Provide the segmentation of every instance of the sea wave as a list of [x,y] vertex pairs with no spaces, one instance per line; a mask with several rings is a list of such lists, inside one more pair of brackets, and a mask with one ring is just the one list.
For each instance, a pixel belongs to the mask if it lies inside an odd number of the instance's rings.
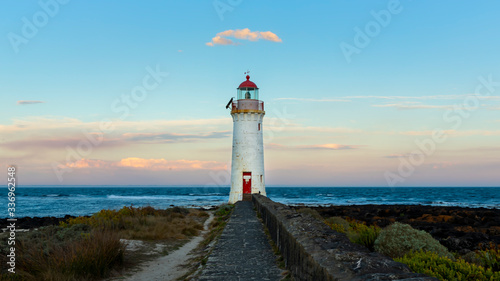
[[[171,199],[175,196],[166,196],[162,195],[158,196],[133,196],[115,195],[107,195],[107,198],[110,199],[118,199],[137,200],[158,200]],[[176,196],[174,197],[178,197],[180,196]]]
[[42,197],[67,197],[70,195],[64,194],[45,194],[47,195],[42,195]]

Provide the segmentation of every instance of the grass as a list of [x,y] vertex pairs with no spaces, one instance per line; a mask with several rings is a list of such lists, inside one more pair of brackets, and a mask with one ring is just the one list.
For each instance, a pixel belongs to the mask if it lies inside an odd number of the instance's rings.
[[323,218],[317,211],[310,208],[301,208],[297,210],[297,212],[305,214],[308,214],[321,221],[323,220]]
[[374,245],[375,241],[378,237],[381,230],[377,225],[368,226],[363,222],[352,220],[348,221],[340,217],[331,217],[323,221],[331,228],[336,231],[340,233],[345,233],[351,242],[362,245],[366,247],[372,251],[374,251]]
[[206,265],[209,256],[212,250],[212,246],[214,243],[222,233],[231,215],[234,208],[234,205],[225,204],[227,205],[221,205],[214,213],[214,219],[210,225],[209,231],[198,247],[195,251],[197,253],[195,258],[192,259],[190,263],[190,271],[183,276],[178,280],[191,280],[201,273],[201,269]]
[[485,246],[481,245],[482,250],[476,252],[477,260],[478,260],[478,264],[488,268],[491,268],[493,271],[500,272],[500,245],[496,245],[493,243],[488,244],[490,245]]
[[408,265],[412,271],[424,274],[438,278],[439,280],[476,281],[491,281],[500,280],[500,272],[495,270],[490,266],[483,267],[474,263],[470,263],[461,258],[454,260],[441,256],[435,252],[421,251],[413,252],[413,251],[400,258],[394,260]]
[[[208,216],[207,212],[176,207],[164,210],[147,207],[125,207],[119,210],[103,210],[89,217],[80,217],[69,219],[58,226],[43,227],[36,231],[31,231],[27,233],[19,233],[16,238],[16,274],[8,273],[4,266],[0,276],[0,280],[53,280],[72,281],[95,280],[111,276],[112,272],[135,264],[140,261],[135,253],[133,257],[128,257],[124,245],[119,239],[130,239],[167,242],[172,247],[192,236],[197,235],[203,227],[202,223]],[[0,250],[0,262],[6,263],[7,244],[4,236]],[[127,264],[127,257],[133,264]]]
[[372,251],[374,251],[374,246],[375,242],[378,237],[381,230],[377,225],[368,226],[364,223],[355,221],[351,221],[349,230],[347,231],[347,235],[351,242],[362,245],[366,247]]
[[[18,235],[16,243],[16,274],[20,280],[90,280],[107,276],[112,268],[123,264],[125,248],[115,233],[100,229],[91,230],[81,225],[75,225],[67,229],[55,226],[46,227],[35,232],[26,233],[26,235]],[[10,277],[8,273],[4,273],[1,278],[8,281]]]
[[141,207],[137,208],[131,207],[124,207],[118,211],[112,210],[103,210],[90,217],[78,217],[70,219],[60,224],[63,228],[76,224],[84,224],[96,228],[108,229],[117,232],[121,239],[148,240],[178,240],[187,238],[198,234],[203,228],[201,223],[208,215],[206,212],[176,207],[168,209],[155,209],[151,207]]
[[214,213],[215,217],[213,221],[210,226],[210,230],[206,238],[201,242],[201,246],[206,246],[216,239],[216,237],[220,236],[223,230],[227,223],[227,222],[231,215],[235,205],[231,205],[227,204],[228,205],[221,205]]

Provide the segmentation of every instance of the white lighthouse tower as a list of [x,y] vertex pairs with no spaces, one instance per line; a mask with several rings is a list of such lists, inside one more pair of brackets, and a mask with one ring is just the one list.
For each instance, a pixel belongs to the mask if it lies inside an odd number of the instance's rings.
[[263,101],[259,101],[259,89],[255,83],[249,80],[251,76],[247,75],[247,80],[240,84],[237,90],[237,100],[232,101],[231,115],[233,120],[233,138],[232,153],[231,176],[231,189],[229,197],[229,203],[234,203],[243,200],[251,200],[251,194],[255,193],[259,194],[266,195],[265,186],[264,163],[263,134],[263,128],[262,124],[265,113]]

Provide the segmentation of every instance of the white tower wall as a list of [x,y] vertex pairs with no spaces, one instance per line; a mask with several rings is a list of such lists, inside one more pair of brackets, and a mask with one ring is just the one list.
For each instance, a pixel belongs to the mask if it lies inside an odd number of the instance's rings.
[[229,199],[229,203],[234,203],[243,199],[243,172],[251,172],[251,193],[259,193],[266,196],[265,187],[264,160],[263,135],[263,129],[262,122],[265,114],[263,110],[235,110],[231,113],[233,120],[233,133],[232,158],[231,189]]

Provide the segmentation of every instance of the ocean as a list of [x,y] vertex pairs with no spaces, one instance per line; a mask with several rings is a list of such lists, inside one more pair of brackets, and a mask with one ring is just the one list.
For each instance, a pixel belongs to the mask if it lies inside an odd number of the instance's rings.
[[[156,208],[168,208],[173,206],[194,207],[202,207],[206,208],[227,203],[230,187],[174,187],[140,186],[115,187],[105,186],[78,186],[66,187],[44,186],[32,186],[30,187],[17,187],[16,192],[15,217],[42,217],[47,216],[62,217],[66,215],[90,215],[102,209],[119,209],[125,206],[152,206]],[[301,204],[314,206],[323,205],[392,204],[428,205],[439,206],[454,206],[478,208],[500,208],[500,187],[404,187],[392,188],[370,187],[266,187],[268,197],[277,202],[292,205],[297,205]],[[7,192],[0,199],[0,206],[4,206],[2,218],[8,217],[7,202]]]

